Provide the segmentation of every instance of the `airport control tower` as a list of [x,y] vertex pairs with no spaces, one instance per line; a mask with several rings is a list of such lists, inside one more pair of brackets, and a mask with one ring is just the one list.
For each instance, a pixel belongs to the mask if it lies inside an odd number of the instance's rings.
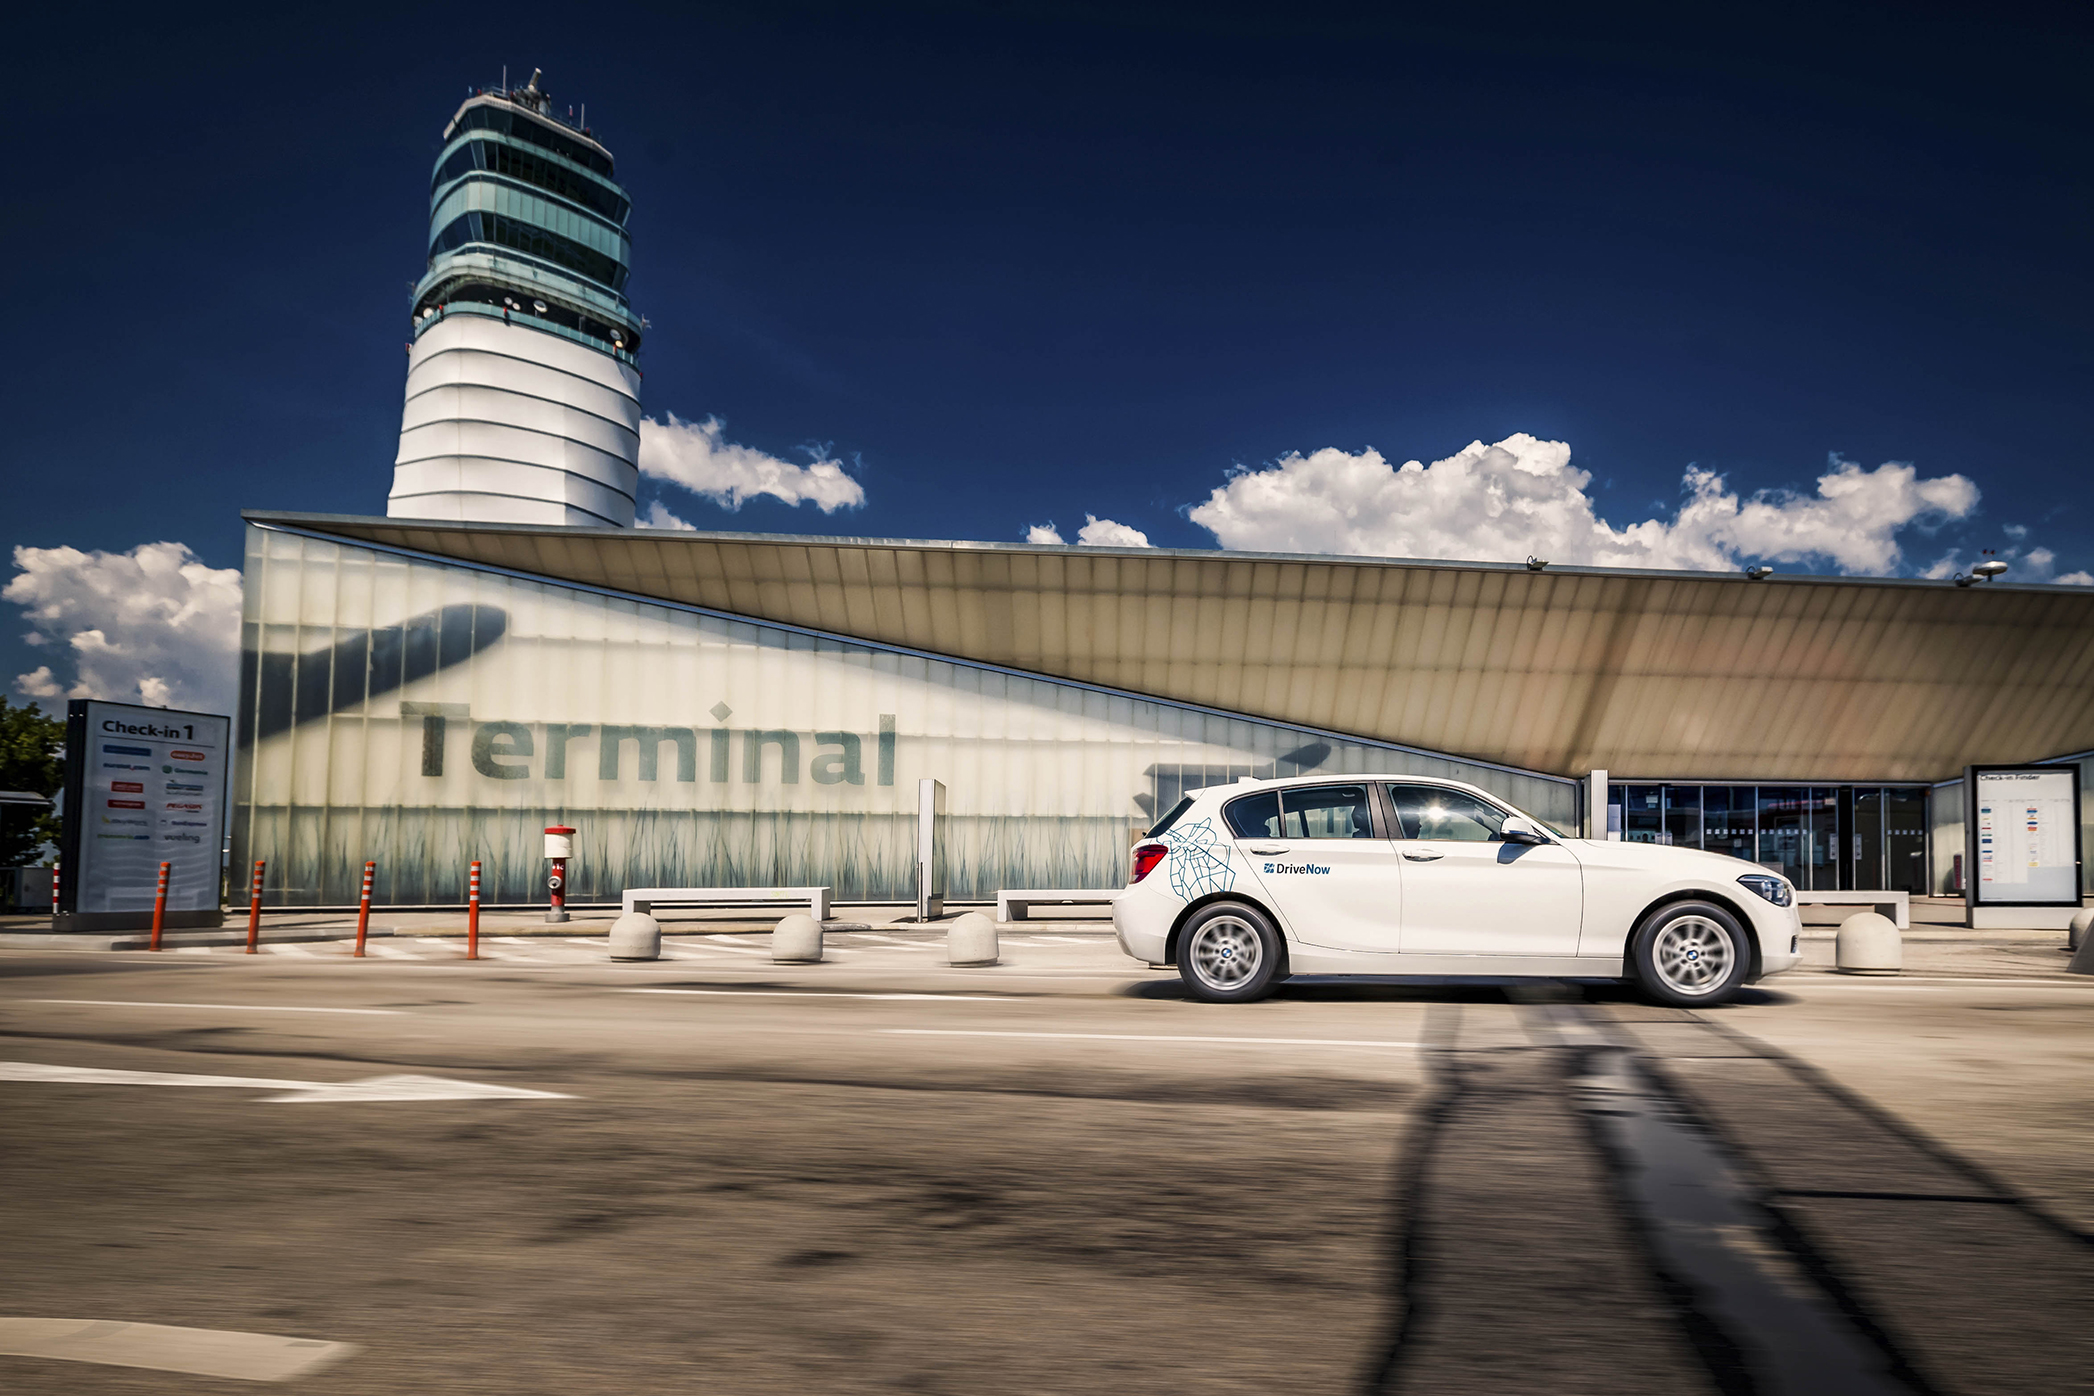
[[613,158],[580,120],[558,114],[536,71],[523,88],[487,87],[468,98],[448,125],[432,179],[426,273],[415,288],[403,426],[387,513],[392,517],[602,527],[634,524],[641,378],[635,365],[642,325],[623,295],[630,268],[629,199],[613,178]]

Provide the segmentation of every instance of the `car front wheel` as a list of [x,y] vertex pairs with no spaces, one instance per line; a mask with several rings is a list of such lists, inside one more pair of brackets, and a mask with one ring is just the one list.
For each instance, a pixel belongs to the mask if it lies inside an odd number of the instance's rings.
[[1185,927],[1175,956],[1181,976],[1192,998],[1215,1003],[1250,1002],[1266,995],[1275,981],[1284,976],[1284,952],[1279,934],[1269,918],[1252,906],[1233,902],[1221,902],[1202,908]]
[[1700,1007],[1723,1003],[1736,995],[1749,969],[1749,949],[1744,930],[1731,912],[1711,902],[1689,901],[1661,907],[1644,920],[1630,943],[1629,968],[1647,995],[1660,1003],[1681,1007]]

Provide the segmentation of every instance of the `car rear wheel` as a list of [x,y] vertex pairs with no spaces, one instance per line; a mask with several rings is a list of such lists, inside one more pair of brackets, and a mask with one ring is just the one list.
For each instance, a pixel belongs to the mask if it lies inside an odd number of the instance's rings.
[[1244,903],[1220,902],[1203,908],[1185,925],[1176,955],[1181,977],[1193,999],[1217,1003],[1249,1002],[1263,997],[1284,973],[1284,950],[1277,930],[1262,912]]
[[1629,961],[1633,975],[1647,995],[1660,1003],[1683,1008],[1717,1005],[1735,996],[1749,970],[1749,948],[1745,933],[1733,914],[1712,902],[1689,901],[1661,907],[1646,918],[1631,941]]

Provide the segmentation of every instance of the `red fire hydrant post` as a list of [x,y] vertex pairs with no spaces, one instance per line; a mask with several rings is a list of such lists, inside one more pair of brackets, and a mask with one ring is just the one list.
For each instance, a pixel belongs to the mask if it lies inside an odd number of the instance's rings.
[[470,865],[468,911],[468,952],[465,959],[478,960],[477,947],[479,924],[482,863],[475,859]]
[[161,949],[162,934],[170,874],[171,863],[163,861],[159,866],[150,941],[150,949],[155,952]]
[[356,941],[353,956],[364,957],[375,867],[375,861],[367,861],[363,875],[360,899]]
[[266,860],[257,860],[254,866],[251,888],[250,916],[245,954],[257,954],[259,918]]
[[572,839],[575,829],[567,826],[550,826],[545,829],[545,855],[553,864],[548,880],[550,902],[546,920],[550,923],[564,923],[570,919],[565,907],[566,873],[567,860],[573,856]]

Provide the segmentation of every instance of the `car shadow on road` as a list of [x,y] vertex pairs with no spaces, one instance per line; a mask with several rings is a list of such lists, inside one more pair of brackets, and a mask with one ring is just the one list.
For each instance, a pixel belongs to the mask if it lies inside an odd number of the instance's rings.
[[[1548,985],[1568,991],[1569,996],[1590,1003],[1649,1004],[1649,1000],[1635,987],[1616,980],[1579,980],[1452,976],[1296,976],[1273,987],[1267,1002],[1405,1002],[1502,1003],[1511,989]],[[1174,978],[1127,982],[1112,990],[1116,996],[1152,1000],[1190,1000],[1182,980]],[[1797,1001],[1793,996],[1759,987],[1747,987],[1730,1002],[1708,1010],[1788,1004]]]

